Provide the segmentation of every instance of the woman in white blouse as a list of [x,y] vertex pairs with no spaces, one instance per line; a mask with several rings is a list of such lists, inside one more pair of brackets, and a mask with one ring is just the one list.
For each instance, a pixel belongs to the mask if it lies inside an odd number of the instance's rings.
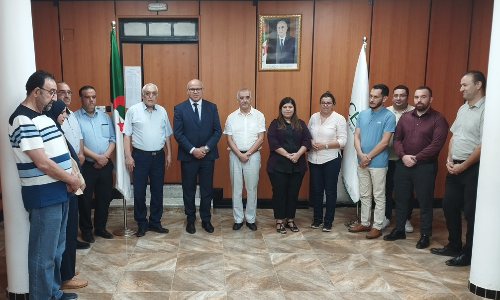
[[[337,198],[337,183],[340,170],[342,157],[340,151],[345,146],[347,137],[346,130],[346,121],[344,117],[334,111],[335,99],[333,95],[327,91],[320,98],[321,110],[311,116],[308,126],[310,132],[312,136],[312,147],[309,153],[308,158],[310,173],[310,185],[312,198],[314,205],[314,218],[311,227],[316,229],[323,223],[323,231],[331,231],[335,210]],[[326,211],[323,218],[323,195],[326,194]]]

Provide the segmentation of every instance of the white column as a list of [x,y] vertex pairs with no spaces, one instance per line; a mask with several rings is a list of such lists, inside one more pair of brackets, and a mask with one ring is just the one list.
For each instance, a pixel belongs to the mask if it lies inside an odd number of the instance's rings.
[[7,128],[9,116],[26,96],[25,84],[28,78],[36,70],[30,0],[0,0],[0,85],[2,110],[0,108],[0,133],[1,173],[6,253],[8,285],[7,289],[9,293],[18,294],[24,294],[29,292],[28,277],[28,248],[29,226],[28,214],[24,208],[21,195],[21,188],[17,170],[14,159],[14,154],[10,145]]
[[500,50],[500,3],[495,1],[494,6],[489,58],[487,79],[486,100],[481,153],[475,223],[471,269],[469,281],[469,290],[473,293],[489,299],[494,299],[496,294],[500,297],[500,237],[491,224],[496,224],[499,217],[500,205],[499,197],[500,193],[500,178],[498,172],[500,165],[500,158],[498,154],[500,143],[498,132],[500,128],[500,119],[498,115],[500,104],[500,58],[498,54]]

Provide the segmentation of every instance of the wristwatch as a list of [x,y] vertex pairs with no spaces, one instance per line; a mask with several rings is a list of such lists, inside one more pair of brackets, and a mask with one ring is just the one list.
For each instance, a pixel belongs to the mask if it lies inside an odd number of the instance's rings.
[[328,143],[325,143],[325,149],[326,149],[330,148],[328,147]]
[[203,147],[205,148],[205,153],[208,153],[210,150],[211,149],[207,146]]

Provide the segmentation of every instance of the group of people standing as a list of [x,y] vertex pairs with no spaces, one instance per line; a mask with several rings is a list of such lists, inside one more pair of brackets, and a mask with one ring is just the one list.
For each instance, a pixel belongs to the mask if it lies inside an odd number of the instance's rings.
[[[78,90],[82,107],[74,113],[68,109],[73,92],[65,82],[56,83],[53,74],[41,70],[32,74],[26,84],[27,97],[9,118],[9,134],[21,180],[23,203],[30,216],[30,229],[28,256],[30,299],[77,299],[77,294],[59,290],[87,286],[87,281],[76,278],[75,265],[76,249],[89,248],[96,235],[111,240],[113,236],[106,228],[112,189],[112,156],[116,143],[114,125],[107,114],[96,109],[96,90],[87,84]],[[257,188],[261,163],[260,152],[266,133],[264,114],[252,107],[251,91],[246,88],[239,89],[236,99],[239,107],[228,116],[222,132],[216,104],[203,99],[203,83],[196,78],[187,83],[188,99],[174,106],[173,129],[164,108],[157,104],[158,87],[150,82],[142,88],[142,101],[128,108],[123,131],[126,169],[132,173],[134,186],[134,218],[138,225],[137,237],[142,237],[149,231],[165,234],[170,231],[162,225],[164,171],[172,165],[170,134],[177,140],[181,173],[187,232],[194,235],[196,216],[195,196],[198,183],[200,190],[199,214],[202,227],[208,233],[215,232],[211,220],[211,205],[213,190],[214,162],[219,156],[217,144],[223,132],[227,138],[234,221],[233,230],[240,230],[244,222],[251,231],[256,231]],[[414,94],[414,107],[408,105],[409,88],[401,85],[394,88],[392,108],[383,105],[388,98],[389,88],[379,83],[370,90],[369,107],[357,116],[354,143],[358,158],[358,172],[361,206],[361,221],[348,229],[354,233],[367,231],[366,239],[380,238],[382,229],[389,226],[392,210],[392,189],[396,206],[396,227],[383,239],[389,241],[406,238],[406,232],[414,231],[410,222],[414,193],[420,204],[421,236],[415,247],[422,249],[429,246],[432,233],[434,183],[438,169],[437,158],[446,141],[449,126],[445,118],[431,107],[433,90],[426,86],[418,87]],[[345,118],[333,110],[337,101],[329,91],[320,96],[321,110],[310,117],[308,125],[297,116],[295,100],[287,96],[280,101],[278,117],[270,123],[267,132],[270,153],[266,167],[273,191],[272,200],[277,233],[283,234],[300,231],[295,222],[296,207],[303,176],[310,167],[311,193],[314,210],[311,227],[331,232],[337,197],[337,182],[347,138]],[[465,102],[451,128],[452,135],[447,156],[447,174],[443,205],[450,242],[443,248],[431,248],[431,254],[454,256],[445,263],[451,266],[469,265],[471,259],[476,197],[484,111],[486,79],[480,71],[469,71],[461,78],[461,89]],[[145,199],[148,179],[152,198],[148,220]],[[461,209],[467,222],[466,243],[462,245]],[[92,198],[96,198],[93,224],[91,219]],[[242,198],[243,184],[247,193],[246,210]],[[371,221],[372,195],[375,202],[373,225]],[[77,240],[78,222],[82,235],[83,242]]]

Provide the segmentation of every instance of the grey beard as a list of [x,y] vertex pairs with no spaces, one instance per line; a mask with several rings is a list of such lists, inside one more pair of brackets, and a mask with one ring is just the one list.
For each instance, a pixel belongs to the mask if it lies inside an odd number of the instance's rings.
[[53,101],[49,102],[43,109],[43,111],[46,111],[47,112],[51,109]]

